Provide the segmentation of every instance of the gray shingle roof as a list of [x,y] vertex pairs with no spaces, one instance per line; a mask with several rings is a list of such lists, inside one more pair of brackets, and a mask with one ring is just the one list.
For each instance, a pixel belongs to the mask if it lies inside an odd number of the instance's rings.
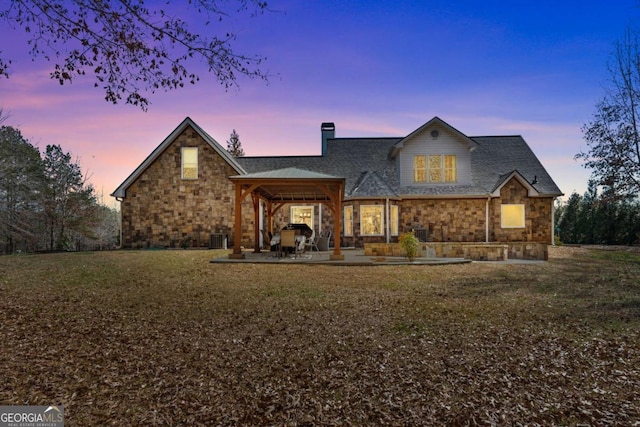
[[544,195],[557,196],[563,194],[528,145],[521,136],[483,136],[485,137],[470,137],[478,143],[478,148],[471,153],[472,178],[473,182],[482,187],[485,191],[490,192],[499,184],[502,175],[506,175],[513,171],[517,171],[530,183],[537,181],[533,186],[538,192]]
[[[334,138],[328,140],[326,156],[289,156],[267,157],[239,157],[235,159],[249,173],[293,167],[345,178],[345,192],[346,198],[352,197],[353,190],[364,172],[375,172],[386,184],[392,191],[400,186],[395,166],[395,162],[388,157],[391,147],[402,138]],[[372,193],[370,197],[385,197],[378,194]],[[365,193],[359,196],[364,197]]]
[[461,197],[480,196],[485,197],[493,192],[511,172],[516,171],[529,182],[538,181],[532,186],[543,196],[558,196],[562,193],[528,145],[521,136],[468,137],[479,145],[471,152],[471,185],[400,186],[397,162],[389,156],[395,144],[404,138],[340,138],[328,139],[326,156],[241,157],[235,159],[247,172],[251,173],[292,167],[345,178],[345,198],[380,198],[410,196]]
[[350,195],[353,198],[369,198],[373,195],[377,195],[378,197],[389,198],[398,198],[398,194],[388,186],[379,174],[374,171],[367,171],[362,173],[352,189]]

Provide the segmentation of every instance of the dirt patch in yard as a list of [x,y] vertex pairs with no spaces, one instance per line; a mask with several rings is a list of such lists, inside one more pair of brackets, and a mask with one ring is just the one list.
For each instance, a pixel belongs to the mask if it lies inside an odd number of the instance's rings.
[[531,264],[473,263],[464,265],[351,267],[239,264],[209,264],[216,251],[125,251],[98,253],[0,257],[0,403],[4,405],[64,405],[67,425],[535,425],[631,425],[640,420],[640,254],[579,247],[551,247],[549,262]]

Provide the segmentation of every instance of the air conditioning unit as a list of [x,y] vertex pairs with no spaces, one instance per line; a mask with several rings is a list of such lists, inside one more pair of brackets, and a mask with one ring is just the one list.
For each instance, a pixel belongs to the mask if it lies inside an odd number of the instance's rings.
[[414,229],[414,233],[417,238],[420,242],[427,242],[429,236],[428,229],[420,228],[422,229]]
[[209,248],[212,249],[227,249],[227,235],[222,233],[211,233],[210,236]]

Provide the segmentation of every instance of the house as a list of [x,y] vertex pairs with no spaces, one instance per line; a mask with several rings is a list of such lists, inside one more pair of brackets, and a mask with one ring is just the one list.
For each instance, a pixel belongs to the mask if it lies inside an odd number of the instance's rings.
[[[378,138],[338,138],[334,123],[321,123],[321,156],[233,157],[190,118],[185,119],[111,195],[121,201],[122,221],[122,246],[126,248],[186,246],[208,246],[212,234],[228,236],[236,251],[243,247],[259,247],[263,230],[275,229],[291,222],[306,222],[317,232],[334,228],[338,246],[364,247],[368,243],[395,242],[403,232],[414,230],[423,240],[433,242],[524,242],[553,244],[554,200],[563,194],[521,136],[467,136],[436,116],[406,136]],[[313,187],[296,184],[315,183]],[[327,191],[335,183],[335,190]]]

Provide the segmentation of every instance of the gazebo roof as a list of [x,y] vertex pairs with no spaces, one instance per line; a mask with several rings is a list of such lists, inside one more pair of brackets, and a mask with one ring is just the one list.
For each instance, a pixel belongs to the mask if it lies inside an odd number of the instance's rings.
[[282,169],[264,171],[255,173],[232,176],[228,178],[246,187],[254,187],[253,191],[257,192],[261,197],[269,201],[298,202],[327,202],[331,200],[329,194],[334,192],[336,186],[344,186],[344,178],[296,168],[291,167]]
[[265,171],[246,174],[230,177],[233,179],[254,179],[259,178],[264,179],[268,179],[272,178],[279,179],[291,178],[296,179],[341,179],[339,177],[292,167]]

